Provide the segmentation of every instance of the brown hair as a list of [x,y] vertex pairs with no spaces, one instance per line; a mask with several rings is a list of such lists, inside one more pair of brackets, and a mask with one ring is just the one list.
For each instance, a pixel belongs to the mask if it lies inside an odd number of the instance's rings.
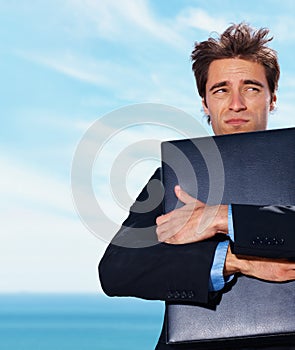
[[231,58],[239,58],[259,63],[264,66],[267,79],[272,98],[278,87],[278,82],[280,74],[280,69],[276,51],[266,46],[273,38],[268,38],[269,30],[264,27],[256,31],[251,27],[243,22],[239,24],[234,24],[229,27],[216,39],[212,37],[205,41],[195,44],[191,57],[193,63],[192,66],[199,94],[204,100],[206,105],[206,86],[209,67],[212,61],[220,59]]

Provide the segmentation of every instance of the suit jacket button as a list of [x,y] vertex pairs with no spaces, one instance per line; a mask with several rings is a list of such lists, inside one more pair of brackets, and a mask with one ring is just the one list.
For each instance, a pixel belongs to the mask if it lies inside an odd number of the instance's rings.
[[178,299],[180,296],[179,290],[178,292],[177,290],[173,293],[173,297],[176,299]]
[[181,298],[183,299],[187,298],[187,294],[186,291],[182,291],[181,294]]
[[188,295],[187,293],[189,299],[192,299],[194,296],[195,295],[193,291],[188,291]]
[[169,299],[171,299],[173,296],[173,292],[169,291],[168,290],[167,297]]
[[261,244],[259,245],[263,244],[263,241],[261,237],[259,236],[257,236],[255,240],[256,242],[256,244]]

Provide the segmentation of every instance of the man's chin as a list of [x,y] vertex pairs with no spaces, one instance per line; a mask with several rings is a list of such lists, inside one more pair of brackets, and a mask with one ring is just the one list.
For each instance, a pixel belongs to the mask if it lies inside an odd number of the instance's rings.
[[234,124],[228,124],[224,123],[223,125],[218,125],[220,126],[216,128],[212,128],[215,135],[223,135],[230,134],[243,133],[257,131],[261,130],[265,130],[267,128],[260,125],[260,127],[257,125],[253,125],[253,123],[249,122],[241,124],[238,125]]
[[243,133],[248,132],[255,131],[255,128],[252,127],[254,126],[248,123],[244,123],[242,124],[237,125],[235,124],[228,124],[224,127],[222,135],[223,134],[228,134]]

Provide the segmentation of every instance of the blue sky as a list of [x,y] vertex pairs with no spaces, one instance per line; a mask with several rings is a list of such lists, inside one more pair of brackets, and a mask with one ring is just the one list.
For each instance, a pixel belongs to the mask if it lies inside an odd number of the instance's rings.
[[[91,124],[112,111],[129,105],[143,103],[160,103],[178,108],[200,120],[206,129],[191,70],[189,57],[194,42],[206,39],[212,31],[222,32],[231,22],[245,21],[256,27],[269,27],[274,38],[272,45],[278,52],[282,71],[278,96],[278,109],[270,118],[270,128],[294,127],[293,104],[295,97],[295,70],[294,66],[295,34],[293,27],[295,11],[295,2],[290,0],[233,1],[163,0],[9,0],[0,0],[0,85],[1,101],[0,108],[2,127],[0,133],[1,182],[0,186],[1,204],[0,292],[36,291],[71,292],[94,292],[100,289],[96,271],[98,262],[107,244],[91,234],[79,218],[73,204],[70,183],[71,164],[77,144]],[[127,211],[118,210],[116,202],[106,193],[103,185],[107,175],[105,170],[98,179],[98,198],[104,198],[104,204],[110,215],[118,216],[118,223]],[[161,128],[142,128],[129,131],[128,140],[135,143],[151,134],[161,139]],[[150,166],[144,165],[132,175],[136,183],[130,190],[134,195],[150,174]],[[115,147],[123,148],[118,139],[106,152],[110,155]],[[165,138],[173,137],[173,133],[165,131]]]

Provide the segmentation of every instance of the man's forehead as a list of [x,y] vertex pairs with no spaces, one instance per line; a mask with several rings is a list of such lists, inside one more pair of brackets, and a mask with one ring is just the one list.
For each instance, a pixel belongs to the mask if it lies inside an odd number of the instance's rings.
[[266,74],[264,66],[262,64],[248,60],[241,59],[237,58],[227,58],[225,59],[214,60],[209,66],[207,83],[209,83],[210,87],[214,84],[218,84],[229,85],[233,83],[233,82],[243,84],[254,82],[264,86],[266,82]]
[[241,70],[258,71],[265,72],[265,70],[263,64],[256,61],[246,59],[238,58],[223,58],[221,59],[216,59],[211,62],[209,66],[209,72],[216,69],[220,69],[221,67],[229,71]]

